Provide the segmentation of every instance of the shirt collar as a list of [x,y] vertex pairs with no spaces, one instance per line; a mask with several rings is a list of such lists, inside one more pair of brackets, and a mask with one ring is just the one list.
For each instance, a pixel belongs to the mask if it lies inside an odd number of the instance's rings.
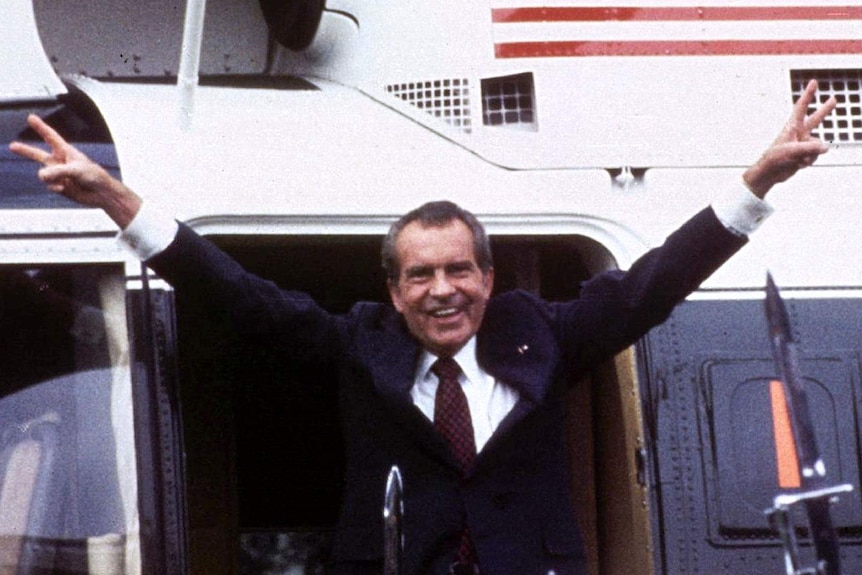
[[[482,381],[482,372],[478,364],[476,353],[476,337],[474,334],[467,342],[453,357],[457,362],[468,381],[476,383]],[[438,358],[438,356],[424,349],[420,358],[417,370],[417,380],[420,381],[429,377],[430,368]]]

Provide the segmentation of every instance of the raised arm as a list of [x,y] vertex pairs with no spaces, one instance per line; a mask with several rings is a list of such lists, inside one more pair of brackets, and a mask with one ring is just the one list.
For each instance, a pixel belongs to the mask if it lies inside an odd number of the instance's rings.
[[38,173],[39,177],[49,189],[84,205],[100,208],[123,230],[128,225],[140,209],[141,199],[120,181],[114,178],[103,168],[62,138],[59,134],[36,115],[29,115],[28,125],[47,143],[51,151],[19,142],[10,143],[9,149],[20,156],[39,162],[43,166]]
[[811,80],[795,105],[791,115],[776,139],[767,149],[756,163],[744,173],[743,178],[746,184],[753,193],[762,199],[775,184],[785,181],[794,175],[797,171],[813,164],[820,155],[828,151],[829,146],[811,133],[834,108],[837,102],[833,96],[809,116],[805,115],[817,90],[817,80]]

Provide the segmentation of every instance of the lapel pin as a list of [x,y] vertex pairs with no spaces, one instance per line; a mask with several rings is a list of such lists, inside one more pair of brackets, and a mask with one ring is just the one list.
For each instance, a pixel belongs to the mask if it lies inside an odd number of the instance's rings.
[[525,344],[517,347],[518,353],[522,355],[523,355],[529,350],[529,346]]

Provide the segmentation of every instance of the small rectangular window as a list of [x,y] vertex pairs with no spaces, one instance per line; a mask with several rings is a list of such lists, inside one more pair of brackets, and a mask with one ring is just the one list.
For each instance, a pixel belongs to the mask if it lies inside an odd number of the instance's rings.
[[515,75],[482,79],[482,86],[483,122],[486,126],[510,128],[533,131],[537,131],[537,124],[534,86],[532,73],[523,73]]

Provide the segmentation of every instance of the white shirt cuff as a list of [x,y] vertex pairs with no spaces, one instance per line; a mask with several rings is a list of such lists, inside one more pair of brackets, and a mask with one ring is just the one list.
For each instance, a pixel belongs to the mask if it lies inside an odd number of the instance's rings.
[[145,201],[138,212],[128,226],[117,235],[117,239],[121,245],[130,251],[141,260],[145,261],[164,251],[173,241],[177,234],[179,227],[175,220],[150,207]]
[[741,236],[748,236],[758,229],[762,222],[773,213],[774,209],[771,205],[757,197],[743,184],[738,188],[721,196],[712,203],[712,207],[720,222],[730,231]]

